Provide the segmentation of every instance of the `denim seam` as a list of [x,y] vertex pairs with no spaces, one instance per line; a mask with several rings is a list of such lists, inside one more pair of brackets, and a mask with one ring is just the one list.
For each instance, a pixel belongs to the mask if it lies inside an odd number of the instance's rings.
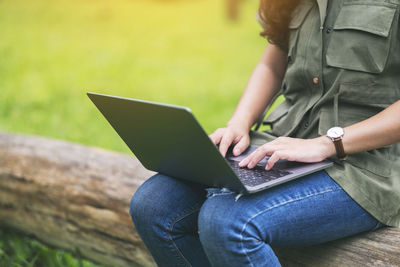
[[199,206],[194,209],[190,210],[190,211],[179,216],[171,222],[169,227],[168,230],[169,230],[168,234],[168,238],[171,243],[175,249],[178,253],[178,254],[181,258],[186,264],[188,266],[192,266],[189,262],[184,256],[183,254],[179,249],[173,239],[170,233],[173,229],[175,224],[186,217],[200,210]]
[[250,222],[252,220],[263,213],[267,212],[268,211],[285,205],[291,203],[303,200],[312,197],[327,193],[332,192],[343,190],[344,189],[338,188],[334,189],[331,189],[323,191],[295,199],[290,200],[280,203],[261,211],[254,215],[245,222],[247,223],[244,224],[240,233],[240,240],[241,248],[250,264],[250,266],[254,266],[251,261],[249,257],[249,256],[244,248],[243,241],[243,233]]

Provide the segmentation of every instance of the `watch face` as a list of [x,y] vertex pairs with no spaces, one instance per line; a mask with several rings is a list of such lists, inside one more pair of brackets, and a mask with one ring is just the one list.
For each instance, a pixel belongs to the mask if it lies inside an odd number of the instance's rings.
[[344,132],[343,128],[339,127],[332,127],[334,128],[330,128],[327,133],[327,136],[331,138],[338,138],[342,136],[343,136]]

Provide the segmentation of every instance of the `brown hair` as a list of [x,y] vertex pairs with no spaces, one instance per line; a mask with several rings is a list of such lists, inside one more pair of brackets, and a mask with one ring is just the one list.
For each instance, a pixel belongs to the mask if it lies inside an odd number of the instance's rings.
[[270,43],[280,46],[282,48],[286,49],[288,44],[289,26],[292,16],[293,12],[300,2],[300,0],[260,0],[259,11],[259,15],[262,22],[264,23],[265,27],[263,32],[261,32],[261,36],[266,37]]

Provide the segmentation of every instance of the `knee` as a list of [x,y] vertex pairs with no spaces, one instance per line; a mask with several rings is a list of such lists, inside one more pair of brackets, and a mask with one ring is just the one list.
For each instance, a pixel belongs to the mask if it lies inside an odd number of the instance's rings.
[[242,228],[243,225],[237,217],[237,214],[234,207],[235,203],[234,199],[231,201],[224,197],[212,197],[205,202],[200,211],[198,221],[199,235],[202,245],[207,249],[214,249],[227,248],[231,247],[232,243],[239,242]]
[[159,213],[162,206],[160,202],[160,198],[153,197],[156,195],[160,196],[159,194],[155,194],[159,189],[162,178],[161,175],[157,174],[144,182],[136,191],[131,199],[130,204],[129,212],[134,223],[136,224],[145,222],[149,223],[149,219],[150,220],[157,217],[157,213]]
[[142,214],[142,213],[146,211],[146,208],[143,206],[147,205],[146,201],[144,201],[145,197],[146,194],[143,194],[143,192],[140,192],[140,187],[134,194],[131,199],[130,202],[129,213],[134,221],[135,221],[135,218],[139,217],[137,218],[143,217]]
[[200,241],[206,250],[210,250],[217,249],[219,252],[222,247],[227,251],[239,246],[253,247],[257,247],[267,242],[262,230],[257,223],[252,220],[255,212],[251,207],[246,207],[235,201],[235,195],[230,196],[214,197],[207,200],[200,211],[198,222]]

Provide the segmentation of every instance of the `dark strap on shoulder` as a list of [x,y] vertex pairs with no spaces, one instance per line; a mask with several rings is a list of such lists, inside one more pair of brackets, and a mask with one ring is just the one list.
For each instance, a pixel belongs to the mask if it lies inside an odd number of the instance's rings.
[[256,131],[258,130],[263,123],[265,115],[266,115],[268,111],[274,103],[278,97],[282,95],[282,91],[279,91],[273,98],[269,104],[268,104],[266,108],[262,114],[258,119],[253,130]]

